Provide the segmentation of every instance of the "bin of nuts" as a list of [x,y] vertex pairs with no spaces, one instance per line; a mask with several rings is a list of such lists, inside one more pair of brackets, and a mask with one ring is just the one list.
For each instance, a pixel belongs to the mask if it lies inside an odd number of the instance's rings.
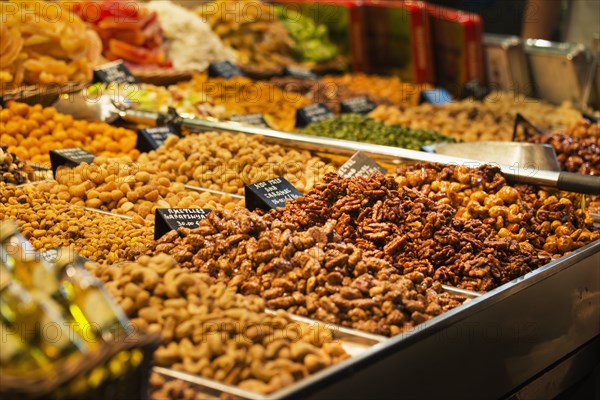
[[84,257],[95,261],[112,263],[135,259],[141,255],[150,253],[154,246],[154,232],[153,225],[139,217],[128,220],[87,210],[80,206],[70,204],[56,195],[31,186],[20,188],[0,182],[0,219],[15,219],[25,236],[37,250],[49,250],[59,247],[71,247]]
[[403,168],[395,178],[381,176],[343,178],[331,173],[304,196],[266,214],[242,210],[212,212],[193,230],[167,234],[157,242],[156,251],[171,254],[186,268],[207,273],[220,281],[240,287],[240,293],[261,295],[269,307],[324,321],[384,335],[395,335],[461,304],[440,287],[440,283],[477,291],[487,291],[521,276],[545,264],[553,257],[559,257],[600,238],[600,232],[593,228],[591,216],[578,205],[575,198],[541,190],[525,185],[509,186],[497,168],[487,166],[471,169],[463,167],[426,164]]
[[206,132],[202,134],[193,134],[180,139],[172,136],[159,149],[141,155],[137,163],[148,171],[170,181],[234,194],[243,195],[245,185],[283,176],[287,179],[300,191],[308,191],[320,180],[325,173],[335,171],[336,166],[319,157],[314,156],[308,151],[297,150],[267,143],[260,137],[229,133]]
[[30,106],[26,104],[11,101],[4,108],[0,107],[0,143],[8,145],[8,151],[15,154],[23,160],[43,164],[49,164],[48,151],[58,149],[80,147],[97,155],[114,156],[127,156],[135,160],[140,152],[135,148],[137,136],[135,132],[128,129],[112,126],[105,123],[76,120],[72,116],[59,113],[52,107],[43,107],[39,105]]
[[511,140],[516,113],[520,113],[535,125],[543,129],[553,129],[568,126],[577,122],[581,117],[581,113],[569,104],[555,106],[540,100],[519,97],[507,92],[493,92],[480,102],[473,99],[468,99],[440,105],[434,105],[427,103],[411,107],[380,106],[369,114],[373,119],[394,125],[400,125],[416,129],[431,129],[459,140],[467,141],[490,140]]
[[155,208],[191,207],[206,208],[236,207],[241,202],[226,194],[222,195],[214,195],[208,192],[199,193],[191,190],[186,190],[183,183],[171,181],[166,177],[157,172],[158,164],[151,165],[141,162],[135,163],[125,159],[113,159],[102,157],[96,157],[92,164],[83,163],[73,168],[63,167],[57,171],[56,180],[43,182],[38,185],[39,190],[54,194],[60,199],[78,205],[116,213],[129,216],[153,220]]
[[139,331],[160,333],[163,343],[154,355],[154,363],[219,381],[258,393],[271,393],[349,357],[339,343],[332,340],[332,331],[321,324],[308,325],[292,321],[286,313],[265,314],[265,301],[259,297],[238,295],[236,287],[218,283],[207,274],[191,271],[178,265],[174,258],[163,254],[152,257],[144,256],[132,263],[123,263],[117,268],[101,265],[89,265],[89,270],[103,281]]

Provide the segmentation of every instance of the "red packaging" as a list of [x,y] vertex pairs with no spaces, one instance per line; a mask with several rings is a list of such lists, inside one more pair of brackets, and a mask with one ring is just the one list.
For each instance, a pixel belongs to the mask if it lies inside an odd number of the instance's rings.
[[330,40],[337,46],[341,54],[347,57],[354,71],[363,71],[364,59],[363,46],[363,26],[360,17],[359,9],[360,1],[329,0],[325,1],[291,0],[276,0],[272,2],[290,8],[290,11],[301,12],[303,16],[308,16],[318,23],[327,26]]
[[424,2],[414,1],[365,1],[360,9],[364,35],[364,71],[370,73],[399,75],[403,81],[418,83],[431,83],[434,79],[434,69],[427,7]]
[[431,25],[433,48],[436,67],[436,84],[445,88],[455,95],[459,95],[467,82],[476,79],[481,82],[485,81],[483,50],[483,24],[480,16],[476,14],[439,6],[427,5]]

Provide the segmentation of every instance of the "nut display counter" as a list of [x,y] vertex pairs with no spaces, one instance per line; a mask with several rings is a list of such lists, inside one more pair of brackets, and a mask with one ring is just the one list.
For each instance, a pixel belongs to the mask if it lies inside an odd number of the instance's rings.
[[[140,155],[138,169],[122,168],[112,171],[128,182],[129,188],[111,188],[105,176],[83,175],[85,164],[67,169],[54,180],[18,188],[2,187],[7,205],[0,208],[2,218],[16,218],[36,248],[58,245],[52,238],[61,238],[61,245],[75,244],[81,255],[110,263],[90,268],[113,294],[135,326],[162,334],[164,343],[155,353],[155,380],[165,387],[179,382],[201,394],[242,398],[387,398],[401,390],[408,398],[433,397],[501,397],[511,394],[549,368],[585,362],[597,338],[598,296],[599,241],[588,214],[579,210],[583,195],[553,196],[554,189],[537,191],[526,184],[561,187],[560,173],[541,172],[523,176],[506,166],[465,168],[460,166],[467,160],[390,147],[255,128],[205,119],[197,123],[202,129],[241,132],[243,138],[260,138],[269,146],[337,155],[345,159],[358,150],[399,169],[397,178],[341,178],[332,174],[319,175],[304,191],[307,195],[267,214],[220,206],[218,196],[210,206],[216,208],[196,230],[183,229],[152,241],[153,201],[164,201],[167,207],[196,201],[181,181],[177,187],[166,184],[178,175],[160,181],[160,172],[149,167],[154,156]],[[252,310],[273,323],[288,327],[303,325],[311,332],[318,327],[334,341],[312,342],[311,352],[272,364],[248,364],[248,372],[231,370],[224,358],[188,358],[185,354],[196,350],[177,313],[181,302],[214,302],[225,293],[234,303],[219,303],[211,318],[238,318],[240,309]],[[490,259],[455,252],[466,245],[486,254],[477,235],[503,231],[507,237],[488,241]],[[445,196],[462,211],[464,219],[441,223],[452,208],[438,201]],[[582,191],[597,195],[597,177],[588,176]],[[36,224],[34,214],[53,203],[54,213],[45,213],[45,222]],[[111,238],[101,242],[103,225],[127,239]],[[94,211],[98,207],[131,214],[127,219]],[[191,287],[208,287],[211,294],[197,300]],[[434,236],[437,229],[442,229],[427,254],[425,231]],[[18,211],[27,198],[38,199],[33,209]],[[159,311],[152,312],[147,303],[152,298],[160,299]],[[541,250],[536,251],[529,245],[508,245],[527,238]],[[403,274],[387,269],[388,262],[404,266]],[[270,344],[254,337],[251,341],[268,352]],[[440,218],[440,228],[426,227],[429,218]],[[290,354],[300,351],[297,342],[288,343]],[[563,218],[581,229],[560,227]],[[157,184],[155,200],[145,186]],[[156,270],[150,275],[134,272],[138,268]],[[201,181],[186,187],[202,192]],[[547,230],[557,218],[552,241]],[[225,288],[225,284],[239,287],[240,295]],[[194,141],[194,133],[174,142]],[[311,258],[315,271],[304,275]],[[504,177],[513,179],[516,189],[505,184]],[[535,217],[530,227],[523,221],[524,216]],[[372,270],[371,278],[363,276],[359,269]],[[282,239],[295,244],[286,251]],[[207,188],[210,195],[220,195],[219,190]],[[83,213],[90,222],[79,226]],[[138,259],[134,262],[109,266],[120,261]],[[132,274],[122,285],[118,277]],[[434,268],[419,258],[437,263]],[[261,365],[265,372],[250,372]],[[486,191],[477,194],[471,185]],[[170,290],[169,281],[180,282]],[[502,212],[502,204],[513,207]],[[311,333],[300,333],[307,341]],[[433,375],[437,384],[428,383]]]
[[[0,58],[0,184],[0,329],[9,338],[0,351],[0,398],[115,398],[118,392],[135,399],[220,399],[553,398],[583,378],[598,364],[600,341],[600,127],[587,103],[555,105],[507,91],[480,91],[470,82],[473,97],[451,100],[440,95],[463,92],[460,87],[434,87],[430,58],[439,57],[445,15],[423,3],[339,2],[327,5],[282,0],[272,4],[241,1],[136,3],[136,10],[124,9],[124,0],[76,1],[71,16],[46,25],[39,5],[65,10],[64,2],[2,1],[0,12],[10,23],[0,28],[0,38],[7,39]],[[525,142],[556,152],[555,171],[478,161],[421,150],[449,144],[462,146],[490,140]],[[469,45],[481,50],[481,20],[459,12],[455,28],[477,28],[452,48],[462,54],[454,61],[483,73],[483,60],[467,60]],[[75,329],[67,340],[51,344],[32,323],[60,321]],[[371,17],[390,14],[383,27],[391,31],[372,29]],[[334,12],[334,23],[322,17],[297,10]],[[368,69],[399,73],[402,77],[368,75]],[[58,100],[50,107],[35,96],[45,93]],[[405,39],[391,36],[400,25],[409,30]],[[19,11],[29,13],[28,24],[14,20]],[[390,45],[379,63],[373,50]],[[90,320],[95,341],[83,340]],[[46,55],[37,40],[49,43],[53,53]],[[89,7],[101,10],[100,18],[91,18]],[[459,85],[472,78],[466,68]],[[415,34],[430,22],[438,27]],[[392,44],[407,39],[402,49]]]

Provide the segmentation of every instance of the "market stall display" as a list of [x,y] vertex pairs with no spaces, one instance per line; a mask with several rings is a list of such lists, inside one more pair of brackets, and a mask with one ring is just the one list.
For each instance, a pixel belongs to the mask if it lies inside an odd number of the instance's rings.
[[[44,399],[57,388],[59,395],[87,397],[87,389],[111,398],[125,390],[142,390],[130,398],[246,399],[367,397],[399,392],[384,370],[403,377],[401,391],[407,397],[473,396],[499,398],[595,344],[600,349],[597,326],[589,322],[600,318],[598,264],[600,261],[600,123],[581,119],[582,110],[500,91],[445,104],[424,104],[433,88],[431,56],[450,59],[429,45],[428,15],[425,4],[346,2],[324,3],[280,0],[277,3],[220,0],[207,2],[128,2],[124,0],[59,2],[12,0],[0,4],[0,84],[87,82],[104,43],[104,57],[124,60],[134,73],[181,72],[181,80],[170,86],[98,82],[76,96],[61,95],[57,108],[0,100],[0,331],[7,339],[0,353],[1,398],[26,398],[31,392]],[[490,165],[423,151],[424,145],[460,141],[521,140],[552,145],[564,172]],[[11,335],[20,317],[27,325],[37,321],[75,324],[75,334],[53,343],[35,343],[38,328]],[[52,152],[52,170],[43,179],[32,173],[48,164],[50,150],[75,153],[81,147],[82,157],[57,166],[57,151]],[[352,74],[318,76],[318,72],[351,58],[354,67]],[[139,333],[133,346],[120,341],[97,353],[98,346],[118,334]],[[59,18],[53,26],[38,17],[44,9],[63,10],[71,19]],[[520,114],[539,129],[512,134]],[[98,322],[91,331],[94,342],[80,340],[81,323]],[[360,66],[405,75],[384,77],[360,73]],[[33,385],[26,381],[30,371],[44,364]],[[461,69],[467,65],[469,46],[461,46]],[[64,368],[56,363],[66,358],[81,361]],[[30,19],[17,20],[11,13],[30,14]],[[454,369],[457,357],[466,360],[460,369]],[[381,171],[367,176],[364,169]]]
[[84,82],[91,79],[93,68],[100,63],[102,44],[97,34],[78,17],[62,7],[60,3],[52,2],[18,0],[0,1],[0,16],[3,22],[0,28],[0,79],[3,91],[16,88],[22,85],[57,85],[72,82]]

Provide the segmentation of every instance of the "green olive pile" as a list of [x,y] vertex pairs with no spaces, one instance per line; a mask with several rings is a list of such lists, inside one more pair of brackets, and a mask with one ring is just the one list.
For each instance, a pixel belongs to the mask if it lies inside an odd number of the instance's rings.
[[311,124],[299,132],[306,134],[375,144],[399,147],[414,150],[420,150],[422,146],[427,145],[444,142],[454,142],[455,140],[451,138],[440,134],[432,130],[413,129],[396,125],[388,125],[378,122],[367,116],[358,114],[342,114],[341,116],[324,120]]

